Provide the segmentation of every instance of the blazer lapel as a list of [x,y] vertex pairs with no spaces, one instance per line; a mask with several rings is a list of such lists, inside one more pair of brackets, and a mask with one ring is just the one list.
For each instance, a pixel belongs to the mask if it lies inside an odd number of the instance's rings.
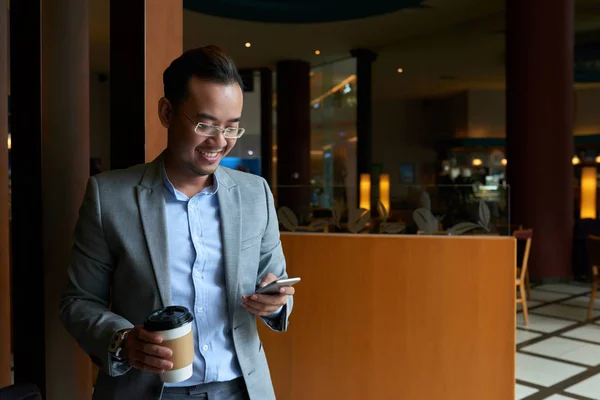
[[233,319],[236,304],[241,301],[238,288],[239,258],[241,243],[241,199],[238,187],[227,172],[221,166],[214,172],[220,188],[218,193],[218,197],[221,221],[221,231],[223,250],[225,272],[227,288],[230,319]]
[[170,268],[168,260],[168,248],[166,216],[162,186],[163,182],[163,158],[161,154],[156,160],[149,164],[141,183],[137,186],[138,204],[143,228],[148,249],[152,263],[155,276],[159,292],[163,306],[171,305],[170,272]]

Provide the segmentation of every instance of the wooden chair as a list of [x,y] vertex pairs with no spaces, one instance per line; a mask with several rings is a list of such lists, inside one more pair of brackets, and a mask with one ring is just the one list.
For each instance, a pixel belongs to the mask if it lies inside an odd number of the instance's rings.
[[600,237],[591,235],[587,236],[587,246],[589,263],[591,268],[592,290],[590,296],[590,301],[588,311],[588,319],[592,319],[593,315],[594,308],[594,304],[595,300],[598,295],[598,288],[600,284],[599,267],[600,269]]
[[[531,287],[529,270],[527,268],[525,275],[524,282],[527,300],[530,301],[531,299]],[[512,235],[515,236],[515,233],[519,232],[523,232],[524,230],[522,225],[508,225],[512,231]],[[517,228],[513,230],[512,230],[515,226]],[[520,267],[518,265],[518,272]]]
[[[528,263],[530,252],[533,233],[533,230],[529,229],[530,230],[516,230],[513,234],[517,241],[517,270],[516,287],[519,291],[520,297],[516,297],[516,304],[521,303],[522,305],[524,321],[526,326],[528,326],[529,322],[527,303],[528,297],[526,294],[526,282],[528,271]],[[522,253],[522,259],[520,256]]]
[[[500,231],[504,232],[508,232],[508,235],[513,235],[514,237],[515,232],[519,232],[524,230],[523,225],[519,224],[505,224],[501,225],[498,225],[497,228]],[[530,281],[529,270],[527,270],[525,276],[524,282],[526,291],[527,299],[529,302],[531,299],[531,285]]]

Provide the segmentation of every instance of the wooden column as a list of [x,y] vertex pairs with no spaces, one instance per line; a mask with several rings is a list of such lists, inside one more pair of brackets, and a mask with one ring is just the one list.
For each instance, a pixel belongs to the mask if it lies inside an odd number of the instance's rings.
[[46,362],[45,339],[44,296],[44,277],[42,240],[41,153],[41,0],[24,1],[12,1],[10,5],[11,128],[12,144],[11,154],[12,204],[11,238],[12,260],[13,349],[14,353],[15,383],[35,383],[44,393],[46,388],[45,366]]
[[0,6],[0,387],[7,386],[11,383],[12,346],[11,329],[11,301],[10,296],[11,292],[10,277],[9,223],[8,160],[8,79],[8,12],[7,3],[3,2]]
[[111,38],[110,61],[110,105],[111,169],[118,169],[153,160],[157,156],[167,147],[167,132],[162,126],[158,117],[158,101],[164,94],[162,76],[164,71],[174,59],[181,55],[183,47],[183,11],[182,0],[110,0],[110,34]]
[[507,0],[506,23],[507,139],[508,181],[510,186],[511,212],[511,222],[535,230],[530,263],[531,274],[535,278],[555,280],[572,276],[571,255],[573,231],[573,181],[574,173],[571,161],[574,152],[573,133],[573,74],[574,0],[558,0],[550,2],[542,0]]
[[89,399],[92,395],[91,362],[62,325],[58,316],[59,305],[67,279],[67,267],[70,261],[73,233],[89,175],[90,134],[89,63],[89,23],[88,0],[42,0],[42,210],[43,257],[45,289],[46,399],[67,400]]

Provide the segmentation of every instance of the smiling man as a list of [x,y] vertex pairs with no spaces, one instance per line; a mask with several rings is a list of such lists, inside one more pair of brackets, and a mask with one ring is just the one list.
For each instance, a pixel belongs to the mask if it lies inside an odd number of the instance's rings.
[[[285,331],[292,308],[294,289],[287,286],[277,295],[254,294],[257,287],[287,276],[279,235],[277,218],[270,189],[263,178],[218,166],[245,132],[240,126],[243,104],[242,81],[232,60],[216,46],[209,46],[185,52],[168,67],[164,74],[165,95],[159,102],[159,118],[168,131],[168,146],[164,153],[152,162],[125,170],[109,172],[90,178],[77,226],[68,283],[61,305],[61,318],[67,329],[100,368],[94,399],[161,399],[168,400],[194,398],[214,400],[275,399],[265,355],[257,333],[256,316],[274,330]],[[158,374],[173,367],[170,350],[161,346],[163,338],[142,328],[144,320],[152,311],[169,305],[186,306],[194,315],[193,329],[195,355],[192,378],[178,384],[163,385]]]

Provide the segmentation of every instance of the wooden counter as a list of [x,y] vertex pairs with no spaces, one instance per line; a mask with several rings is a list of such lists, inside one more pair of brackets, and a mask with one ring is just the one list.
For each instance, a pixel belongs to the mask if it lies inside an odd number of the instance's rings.
[[309,234],[284,233],[282,239],[290,277],[300,276],[289,332],[282,334],[261,329],[261,338],[265,347],[278,400],[386,400],[505,400],[514,398],[515,370],[515,243],[513,238],[487,237],[449,237]]

